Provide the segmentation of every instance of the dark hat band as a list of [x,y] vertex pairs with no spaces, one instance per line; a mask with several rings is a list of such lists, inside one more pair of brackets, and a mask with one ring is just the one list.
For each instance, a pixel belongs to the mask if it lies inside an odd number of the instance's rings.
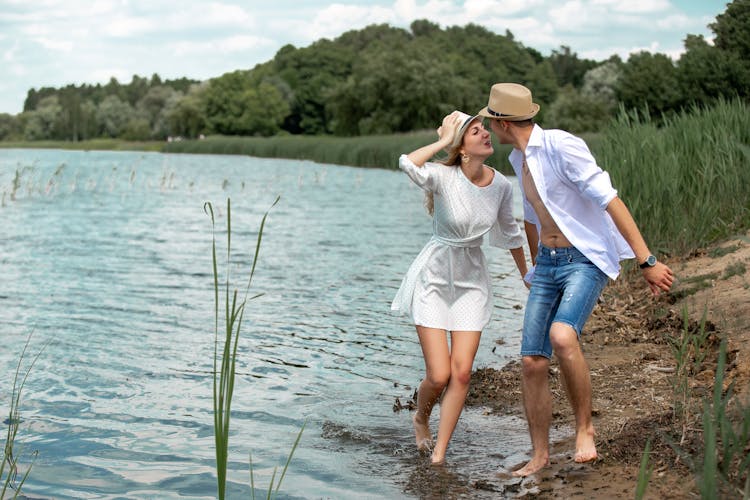
[[511,117],[511,116],[515,116],[517,115],[505,114],[493,111],[488,105],[487,109],[488,113],[489,113],[494,116],[498,117],[502,117],[506,116]]

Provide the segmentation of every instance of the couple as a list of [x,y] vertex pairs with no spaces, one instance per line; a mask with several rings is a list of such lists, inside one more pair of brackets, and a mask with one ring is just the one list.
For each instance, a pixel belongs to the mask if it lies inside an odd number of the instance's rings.
[[[433,236],[409,268],[391,308],[411,315],[417,331],[427,372],[419,387],[413,422],[418,449],[431,453],[432,464],[444,464],[448,443],[464,406],[481,332],[489,321],[492,308],[490,279],[481,245],[486,233],[492,245],[508,249],[530,292],[526,306],[521,347],[523,401],[533,449],[531,460],[513,474],[517,476],[531,475],[549,464],[549,431],[552,413],[548,371],[552,351],[556,353],[576,422],[575,462],[587,462],[597,458],[591,412],[591,385],[588,367],[577,339],[608,279],[618,277],[620,260],[635,257],[654,296],[671,288],[673,272],[651,254],[626,205],[619,199],[607,173],[600,168],[582,140],[564,131],[543,129],[532,122],[539,109],[527,87],[513,83],[499,83],[492,86],[487,106],[474,116],[455,111],[444,118],[436,141],[399,158],[399,167],[426,192],[426,205],[433,218]],[[509,157],[523,194],[524,226],[532,263],[529,271],[523,248],[524,238],[512,212],[512,186],[508,178],[483,163],[493,152],[490,135],[482,120],[488,118],[490,130],[501,143],[515,146]],[[435,443],[428,424],[432,408],[441,397],[439,426]],[[445,150],[448,157],[436,164],[428,160]]]

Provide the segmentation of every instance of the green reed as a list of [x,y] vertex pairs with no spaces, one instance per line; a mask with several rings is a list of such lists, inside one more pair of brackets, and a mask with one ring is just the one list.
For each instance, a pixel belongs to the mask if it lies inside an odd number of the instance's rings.
[[[722,480],[722,486],[732,493],[750,499],[750,449],[748,445],[750,437],[750,406],[737,401],[732,419],[730,408],[733,401],[733,382],[724,392],[727,356],[727,343],[726,339],[721,342],[711,402],[705,401],[703,416],[704,459],[702,473],[699,481],[702,498],[715,498],[719,487],[717,478]],[[741,486],[744,478],[744,492]]]
[[683,254],[717,240],[731,236],[750,227],[750,204],[746,189],[750,182],[750,111],[747,104],[740,100],[722,100],[710,108],[695,108],[665,120],[659,127],[644,113],[622,112],[616,122],[606,130],[593,149],[599,164],[609,171],[620,195],[627,203],[652,249],[661,253]]
[[692,402],[693,396],[690,381],[693,376],[700,372],[708,352],[710,331],[706,330],[707,314],[707,308],[704,309],[700,322],[695,329],[691,328],[687,306],[683,306],[683,327],[678,336],[668,338],[676,364],[672,381],[674,401],[673,409],[675,418],[683,425],[683,437],[680,441],[684,440],[688,422],[692,414]]
[[[683,339],[675,353],[678,367],[676,377],[680,382],[680,389],[675,391],[675,408],[682,407],[682,413],[676,423],[682,426],[682,437],[678,444],[667,437],[668,442],[680,459],[693,470],[702,499],[726,498],[731,497],[750,499],[750,406],[735,398],[733,383],[724,391],[727,362],[727,339],[721,341],[714,378],[713,389],[710,396],[704,399],[702,411],[698,410],[697,430],[687,401],[692,397],[689,387],[689,370],[680,370],[691,365],[695,368],[700,361],[692,356],[697,345],[702,352],[706,346],[705,325],[703,321],[698,332],[693,334],[685,327]],[[702,433],[703,446],[702,457],[692,455],[690,444],[684,448],[686,429],[689,427]],[[645,475],[639,474],[639,483],[636,491],[640,491],[642,481],[649,482]]]
[[641,500],[644,496],[653,471],[653,467],[650,463],[651,444],[650,440],[647,440],[642,456],[638,474],[635,495],[635,500]]
[[31,463],[17,484],[19,459],[21,452],[16,449],[15,443],[21,420],[20,411],[21,394],[32,368],[47,345],[42,346],[22,375],[21,367],[30,343],[33,332],[28,336],[21,353],[14,375],[8,419],[8,427],[4,444],[2,461],[0,465],[0,483],[2,487],[0,491],[0,499],[4,499],[9,492],[9,488],[14,491],[12,498],[16,499],[29,475],[38,452],[33,450]]
[[[163,151],[173,153],[228,154],[246,155],[260,157],[308,160],[323,163],[363,167],[397,169],[400,154],[408,153],[435,140],[437,136],[434,131],[412,132],[414,133],[352,137],[318,136],[280,136],[267,138],[251,137],[210,136],[202,140],[186,140],[165,144]],[[507,157],[510,151],[510,146],[496,146],[494,154],[486,162],[504,173],[512,172]]]
[[[265,223],[271,208],[277,204],[280,198],[278,196],[269,209],[265,212],[260,225],[253,259],[247,284],[242,299],[238,298],[238,290],[230,291],[231,233],[231,202],[227,198],[226,216],[227,222],[226,269],[226,278],[223,286],[224,302],[223,341],[219,335],[220,327],[219,323],[220,291],[216,246],[214,210],[210,202],[204,203],[204,211],[210,216],[212,225],[212,257],[214,284],[215,322],[215,333],[213,371],[213,402],[218,498],[224,500],[226,493],[227,469],[229,445],[230,417],[236,370],[237,349],[242,322],[248,300],[252,300],[263,295],[259,294],[247,298],[257,264]],[[277,493],[304,429],[303,425],[292,448],[281,476],[276,484]],[[250,475],[252,494],[255,499],[255,491],[251,456],[250,461]],[[276,474],[276,468],[271,479],[267,498],[271,498]]]
[[111,138],[98,138],[78,141],[50,140],[45,140],[33,141],[29,140],[19,141],[0,141],[0,148],[29,149],[52,149],[75,150],[98,150],[121,151],[161,151],[164,141],[129,141],[121,139]]

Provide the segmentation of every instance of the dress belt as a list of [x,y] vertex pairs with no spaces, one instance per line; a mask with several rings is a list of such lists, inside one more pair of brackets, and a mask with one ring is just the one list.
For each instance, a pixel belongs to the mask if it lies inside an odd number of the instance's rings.
[[433,235],[432,239],[442,244],[453,247],[467,248],[476,247],[481,247],[483,240],[483,235],[476,237],[461,239],[454,239],[442,237],[437,235]]

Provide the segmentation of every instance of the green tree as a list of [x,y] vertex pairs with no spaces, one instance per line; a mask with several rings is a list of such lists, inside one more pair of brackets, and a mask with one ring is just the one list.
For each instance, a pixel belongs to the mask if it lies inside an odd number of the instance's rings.
[[[362,44],[360,40],[353,40],[347,45],[339,41],[334,42],[323,39],[306,48],[299,49],[289,46],[282,48],[273,59],[275,71],[287,84],[291,92],[287,97],[290,110],[283,127],[288,131],[294,133],[318,134],[330,131],[326,111],[326,106],[332,91],[350,73],[354,54],[352,47]],[[350,34],[346,33],[342,37],[351,38]],[[370,32],[366,36],[374,34]]]
[[150,88],[150,84],[149,79],[135,75],[133,75],[131,82],[123,87],[125,99],[131,106],[135,107],[140,100],[144,97]]
[[605,62],[598,66],[587,71],[584,78],[581,94],[586,97],[600,101],[610,113],[614,113],[618,105],[617,96],[617,87],[622,74],[622,63],[617,57],[616,59]]
[[717,16],[716,21],[709,26],[716,35],[714,42],[716,47],[722,50],[734,52],[738,55],[746,66],[750,60],[750,0],[735,0],[728,4],[725,12]]
[[559,89],[554,71],[551,64],[546,60],[535,65],[529,70],[524,79],[525,85],[532,90],[535,102],[539,103],[541,107],[539,115],[536,119],[540,122],[544,122],[549,104],[553,103],[558,95]]
[[115,77],[111,77],[108,83],[100,88],[100,92],[96,93],[98,94],[95,99],[95,103],[98,105],[108,96],[116,96],[120,101],[127,102],[127,92],[125,88],[121,85]]
[[617,88],[618,99],[629,109],[635,108],[641,110],[647,109],[656,116],[679,109],[683,102],[683,98],[680,91],[676,67],[670,58],[663,54],[653,54],[644,51],[630,56],[627,62],[623,65],[622,72]]
[[572,52],[570,47],[564,45],[558,50],[553,50],[548,60],[552,66],[557,77],[557,82],[560,86],[571,85],[577,88],[582,87],[584,74],[598,64],[595,61],[586,59],[579,59],[576,53]]
[[729,50],[723,50],[715,46],[709,45],[702,36],[688,35],[685,44],[686,51],[679,60],[677,74],[680,84],[681,91],[689,102],[700,103],[708,103],[719,97],[732,97],[736,95],[743,97],[750,97],[750,68],[737,52]]
[[132,106],[125,102],[115,95],[109,95],[99,104],[96,114],[96,118],[99,128],[106,137],[119,137],[124,131],[130,120],[135,117],[135,112]]
[[606,101],[584,93],[575,88],[571,85],[567,85],[561,90],[545,115],[545,124],[549,127],[562,129],[575,133],[601,130],[612,118]]
[[338,88],[329,103],[329,108],[334,119],[334,132],[344,135],[377,134],[411,131],[417,129],[434,128],[441,117],[454,109],[472,109],[478,105],[466,103],[466,96],[471,94],[472,83],[455,71],[447,58],[441,58],[439,51],[418,45],[407,45],[397,52],[376,52],[361,60],[346,83]]
[[148,119],[142,115],[135,115],[126,123],[120,135],[123,139],[133,141],[141,141],[151,139],[151,127]]
[[89,139],[97,137],[101,134],[98,124],[97,117],[97,108],[93,101],[89,99],[85,99],[80,106],[80,122],[79,127],[80,135],[80,139],[83,140]]
[[275,134],[280,130],[280,126],[289,111],[288,105],[277,88],[268,83],[262,82],[258,86],[254,86],[248,71],[235,71],[221,76],[210,81],[204,93],[204,99],[207,124],[211,130],[221,134],[234,135],[259,135],[266,136]]
[[149,136],[153,138],[165,139],[168,134],[162,122],[159,121],[163,111],[167,104],[176,95],[180,94],[169,86],[160,85],[158,86],[152,86],[138,102],[135,108],[146,118],[150,131]]
[[61,121],[62,113],[62,108],[56,95],[51,95],[40,100],[37,105],[35,110],[25,112],[25,120],[24,137],[28,140],[44,140],[53,139],[57,137],[59,125]]
[[20,134],[20,121],[16,116],[6,113],[0,113],[0,140],[5,140],[17,138]]
[[24,103],[23,111],[31,111],[36,109],[40,101],[46,97],[56,95],[57,89],[49,87],[45,87],[38,90],[32,88],[27,92],[27,96]]
[[188,137],[194,138],[207,131],[207,127],[204,109],[203,93],[209,83],[203,84],[196,84],[191,87],[185,96],[177,98],[174,102],[170,101],[164,112],[168,130],[167,135]]

